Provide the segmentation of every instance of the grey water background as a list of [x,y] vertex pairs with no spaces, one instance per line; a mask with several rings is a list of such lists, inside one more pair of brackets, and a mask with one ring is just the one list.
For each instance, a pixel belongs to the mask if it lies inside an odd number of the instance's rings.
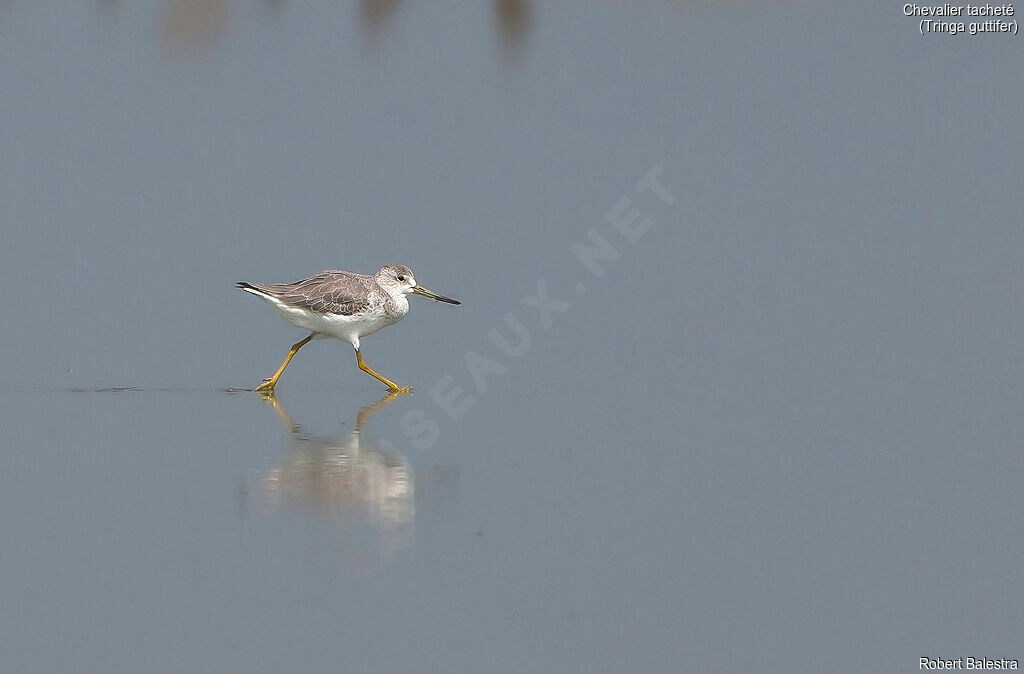
[[[0,4],[0,345],[0,542],[0,671],[440,671],[912,671],[921,657],[1021,657],[1022,581],[1022,175],[1019,37],[923,37],[895,3],[725,2],[634,3],[188,2],[7,3]],[[250,393],[226,393],[268,377],[300,334],[232,285],[236,279],[291,281],[328,267],[369,270],[394,259],[411,265],[423,285],[464,301],[460,308],[416,300],[405,321],[363,341],[368,363],[415,391],[356,417],[383,394],[340,342],[313,343],[298,355],[278,386],[278,408]],[[569,250],[596,229],[621,255],[596,278]],[[512,312],[532,338],[523,357],[506,357],[487,336]],[[631,244],[605,218],[623,196],[653,225]],[[428,393],[445,376],[475,402],[453,421]],[[540,311],[521,302],[540,282],[567,306],[544,328]],[[496,362],[481,394],[464,361],[471,351]],[[633,187],[654,166],[674,204]]]

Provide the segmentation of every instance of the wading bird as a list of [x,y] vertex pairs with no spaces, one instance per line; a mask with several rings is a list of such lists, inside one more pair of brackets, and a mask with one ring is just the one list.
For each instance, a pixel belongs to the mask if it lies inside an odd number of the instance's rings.
[[259,297],[275,308],[288,322],[311,333],[293,345],[283,362],[273,376],[266,379],[254,390],[272,394],[280,376],[299,349],[313,339],[332,337],[349,342],[354,348],[358,367],[386,385],[390,391],[408,393],[408,387],[398,385],[376,372],[365,363],[360,352],[360,339],[400,321],[410,309],[406,295],[411,293],[421,295],[437,301],[458,305],[459,301],[439,295],[417,284],[411,270],[403,264],[390,264],[382,267],[373,275],[334,270],[322,272],[310,278],[287,284],[257,284],[241,281],[235,286]]

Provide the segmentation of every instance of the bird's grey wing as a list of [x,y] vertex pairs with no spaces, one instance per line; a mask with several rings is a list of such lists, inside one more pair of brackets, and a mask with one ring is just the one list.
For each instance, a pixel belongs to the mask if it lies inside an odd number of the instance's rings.
[[357,275],[345,272],[327,271],[307,279],[288,284],[259,285],[258,289],[287,304],[311,310],[323,314],[333,314],[349,316],[366,310],[370,304],[366,286]]

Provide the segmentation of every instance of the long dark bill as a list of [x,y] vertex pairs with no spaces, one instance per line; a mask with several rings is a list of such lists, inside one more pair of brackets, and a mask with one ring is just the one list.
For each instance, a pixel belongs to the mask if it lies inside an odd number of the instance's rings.
[[417,285],[412,290],[413,293],[427,297],[436,301],[457,305],[461,304],[460,301],[439,295],[421,286]]

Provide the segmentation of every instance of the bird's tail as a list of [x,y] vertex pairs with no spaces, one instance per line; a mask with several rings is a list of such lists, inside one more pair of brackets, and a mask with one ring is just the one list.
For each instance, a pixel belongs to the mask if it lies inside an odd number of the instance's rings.
[[265,290],[259,286],[245,281],[237,281],[235,287],[262,298],[266,300],[269,296]]

